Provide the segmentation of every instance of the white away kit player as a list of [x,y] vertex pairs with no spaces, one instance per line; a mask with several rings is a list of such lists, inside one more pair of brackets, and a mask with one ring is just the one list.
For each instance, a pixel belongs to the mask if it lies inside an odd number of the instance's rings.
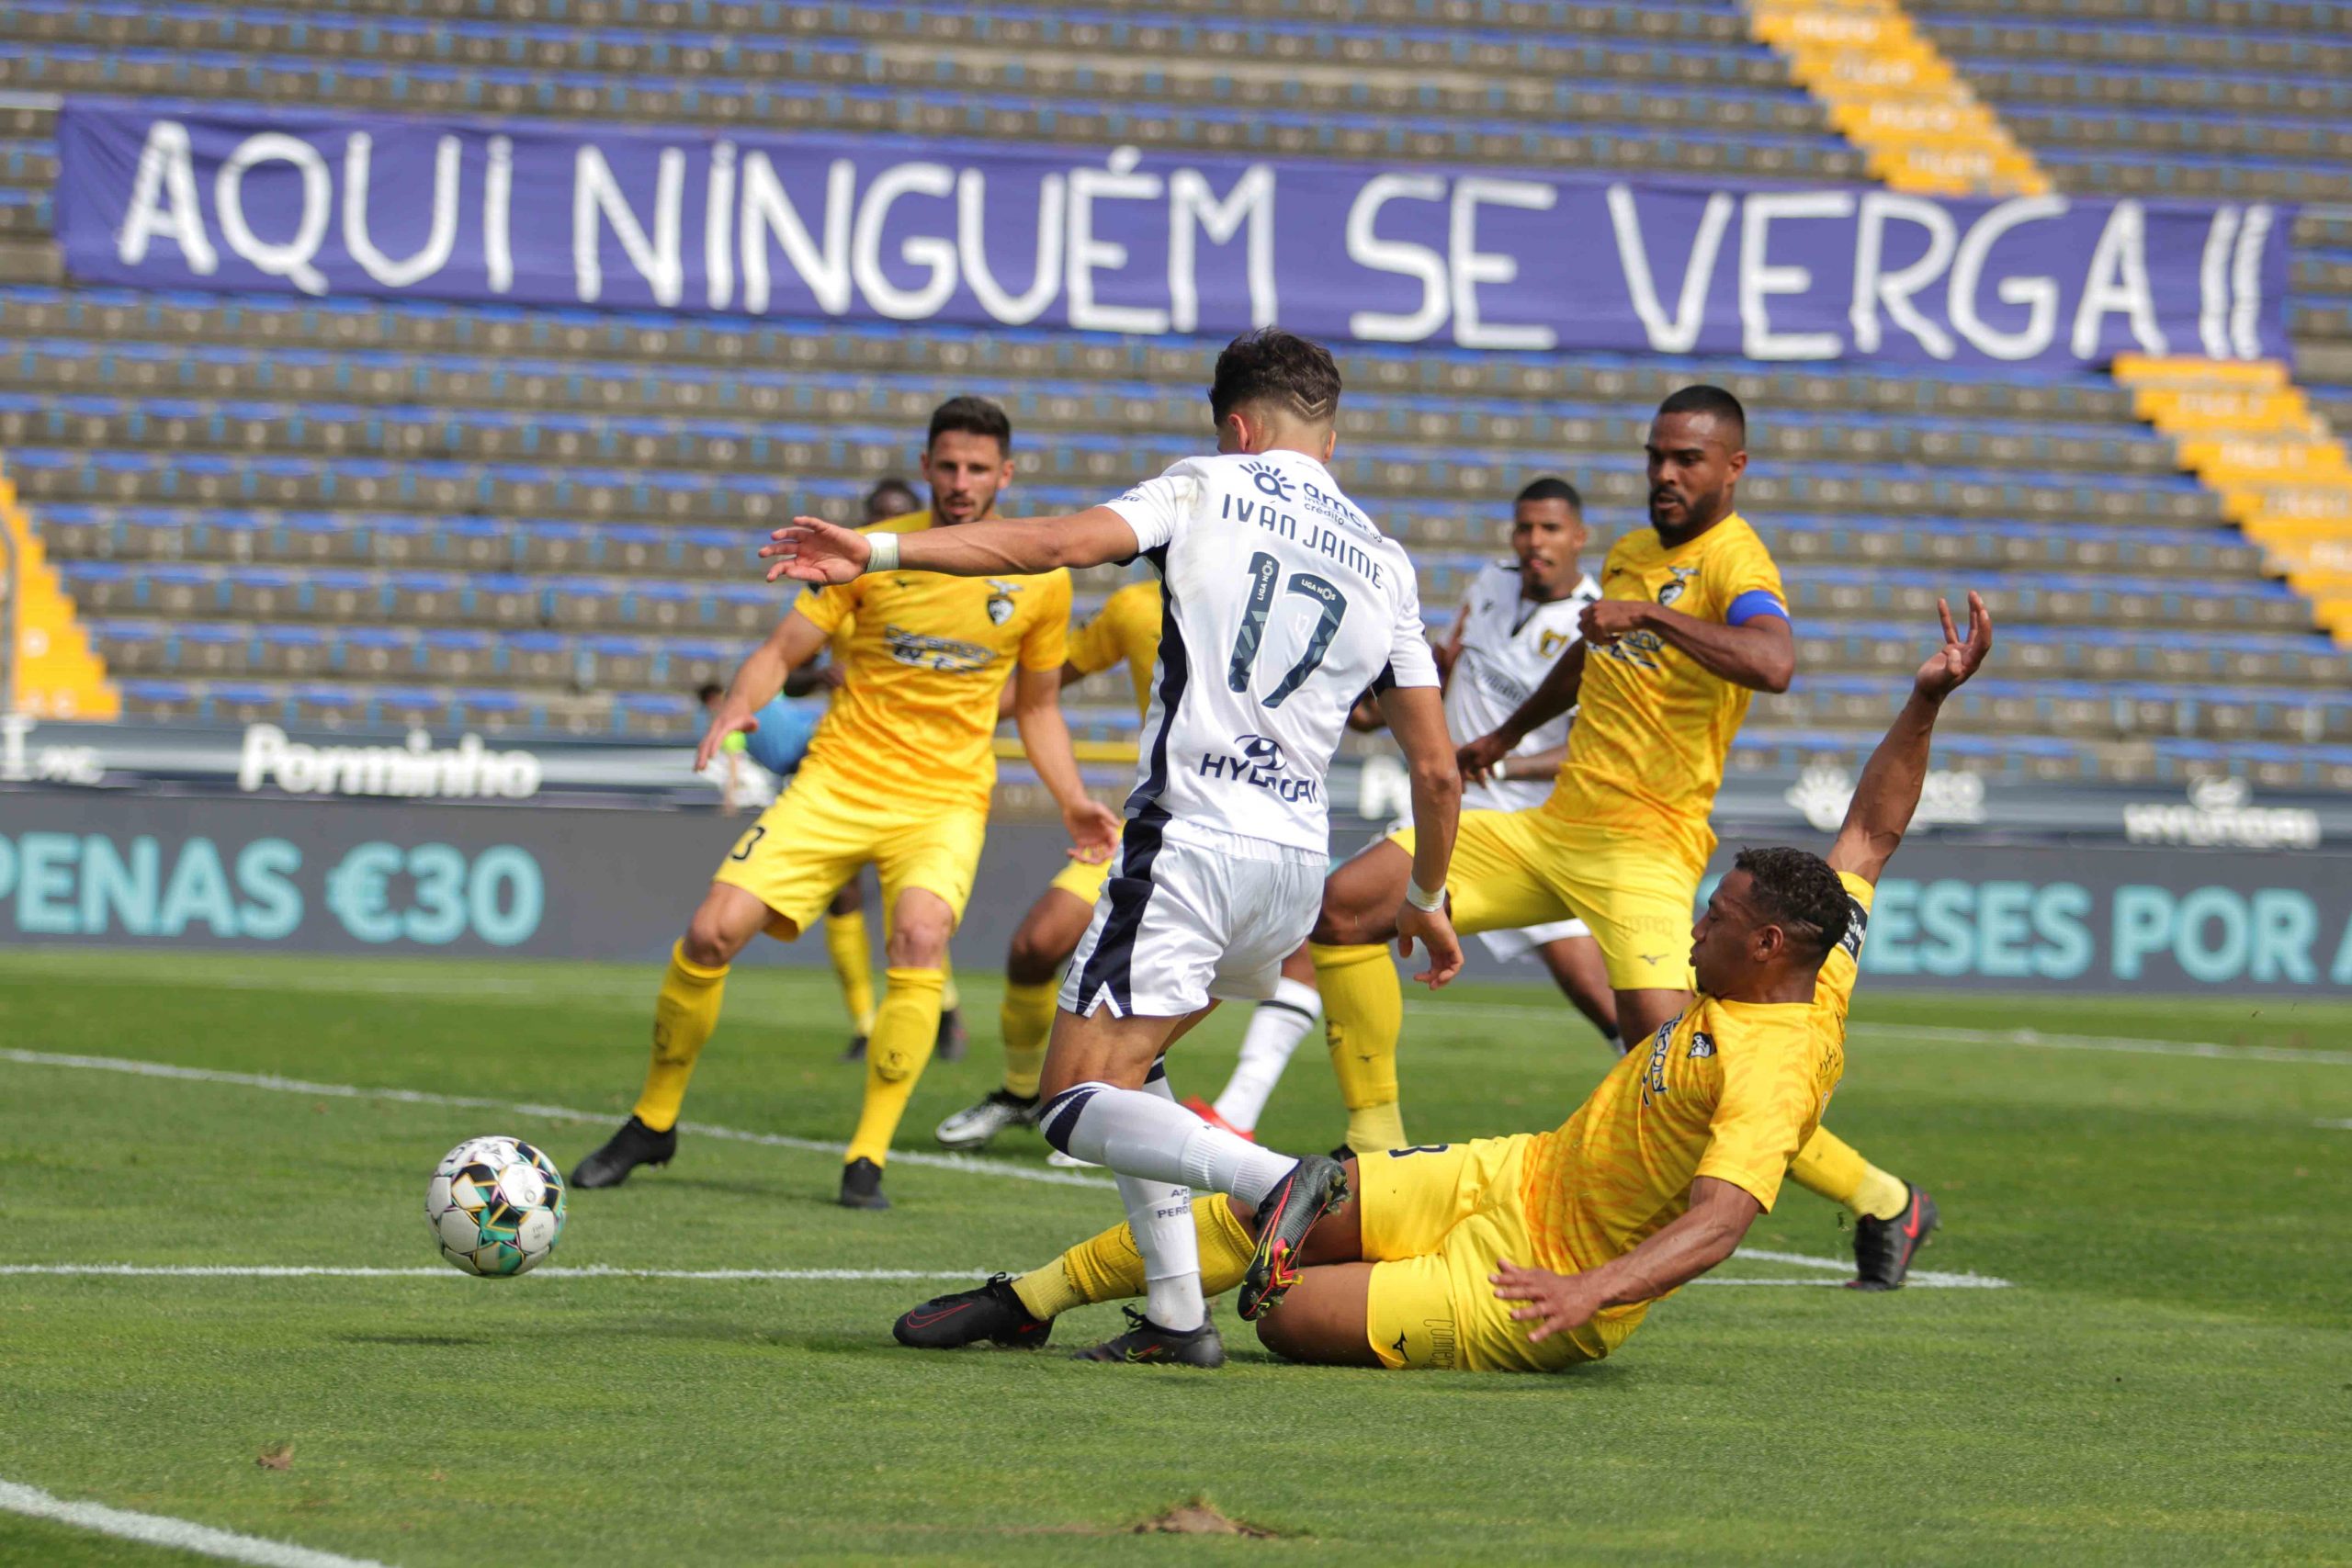
[[1238,337],[1220,355],[1210,393],[1219,454],[1187,460],[1114,501],[1075,514],[900,536],[863,536],[805,517],[775,534],[771,576],[837,583],[868,570],[1006,575],[1147,558],[1162,578],[1163,627],[1138,772],[1115,864],[1066,980],[1044,1070],[1042,1129],[1054,1146],[1114,1172],[1146,1265],[1148,1307],[1127,1332],[1084,1353],[1089,1359],[1216,1366],[1224,1355],[1202,1296],[1192,1190],[1227,1194],[1255,1207],[1255,1250],[1237,1298],[1245,1318],[1272,1309],[1297,1276],[1297,1247],[1315,1219],[1347,1194],[1341,1167],[1322,1156],[1285,1156],[1204,1122],[1175,1103],[1159,1058],[1221,998],[1264,999],[1316,919],[1328,860],[1327,772],[1356,696],[1372,688],[1408,762],[1417,839],[1411,885],[1398,912],[1399,947],[1429,949],[1428,985],[1450,981],[1462,959],[1442,903],[1461,790],[1409,558],[1340,493],[1328,469],[1340,378],[1324,348],[1272,327]]

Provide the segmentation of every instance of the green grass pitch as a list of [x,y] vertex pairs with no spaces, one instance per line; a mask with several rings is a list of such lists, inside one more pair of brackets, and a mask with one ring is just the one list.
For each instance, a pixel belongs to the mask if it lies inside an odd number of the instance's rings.
[[[431,1268],[421,1277],[0,1275],[0,1481],[395,1565],[915,1561],[1190,1562],[2352,1562],[2352,1235],[2343,1218],[2352,1122],[2352,1005],[1875,996],[1865,981],[1834,1126],[1940,1199],[1947,1228],[1921,1267],[2011,1282],[1876,1296],[1768,1282],[1686,1290],[1607,1364],[1553,1379],[1307,1370],[1275,1363],[1219,1303],[1232,1364],[1221,1374],[1081,1365],[1052,1353],[915,1354],[890,1342],[890,1318],[944,1280],[688,1280],[553,1272],[489,1282],[439,1268],[420,1213],[427,1172],[462,1136],[501,1132],[537,1141],[569,1168],[634,1099],[655,976],[648,968],[16,952],[1,957],[0,1263]],[[677,1164],[610,1192],[578,1193],[553,1269],[978,1271],[1032,1265],[1117,1216],[1110,1190],[894,1163],[888,1215],[839,1210],[835,1156],[809,1148],[688,1135]],[[1590,1032],[1539,988],[1490,987],[1414,1003],[1404,1065],[1408,1127],[1420,1141],[1554,1126],[1607,1065]],[[828,976],[743,967],[694,1089],[688,1120],[817,1141],[845,1137],[860,1089]],[[965,978],[971,1058],[931,1067],[899,1141],[906,1151],[993,1080],[995,987],[976,966]],[[539,1106],[493,1111],[27,1062],[23,1053],[70,1054]],[[0,1513],[0,1562],[150,1564],[198,1559]],[[1275,1098],[1262,1133],[1276,1146],[1325,1148],[1340,1124],[1327,1065],[1311,1041]],[[1792,1186],[1750,1246],[1836,1259],[1848,1241],[1831,1208]],[[1214,1092],[1239,1033],[1222,1017],[1178,1049],[1178,1089]],[[1126,1534],[1196,1495],[1272,1537]],[[1757,1282],[1835,1280],[1798,1263],[1736,1258],[1721,1275]],[[1108,1305],[1057,1325],[1057,1349],[1114,1328]],[[2127,1043],[2124,1049],[2003,1043],[2018,1028]],[[1018,1134],[993,1158],[1040,1172],[1041,1143]],[[2222,1056],[2150,1049],[2158,1041],[2220,1042]]]

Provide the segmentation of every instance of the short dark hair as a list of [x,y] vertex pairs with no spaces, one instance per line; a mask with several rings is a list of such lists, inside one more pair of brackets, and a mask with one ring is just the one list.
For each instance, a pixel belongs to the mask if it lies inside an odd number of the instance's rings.
[[1209,394],[1214,418],[1221,423],[1232,410],[1250,403],[1275,403],[1300,419],[1314,423],[1329,422],[1335,415],[1341,391],[1340,375],[1330,353],[1318,344],[1278,327],[1269,326],[1250,331],[1233,339],[1218,356]]
[[719,683],[713,682],[706,682],[696,688],[696,699],[698,704],[707,704],[714,697],[723,695],[725,688]]
[[1733,449],[1744,448],[1747,429],[1744,407],[1735,395],[1721,388],[1706,384],[1697,384],[1678,389],[1663,400],[1657,411],[1660,415],[1681,413],[1712,415],[1730,429]]
[[1582,498],[1573,484],[1557,477],[1544,476],[1532,481],[1522,489],[1515,498],[1515,504],[1553,501],[1563,502],[1574,512],[1581,515]]
[[[875,482],[864,498],[865,504],[871,505],[888,492],[900,492],[911,499],[918,499],[918,492],[910,481],[896,476],[888,476]],[[938,434],[935,427],[932,434]]]
[[1838,875],[1820,856],[1793,847],[1743,849],[1735,859],[1735,869],[1749,873],[1756,900],[1796,942],[1823,959],[1847,936],[1852,904]]
[[930,421],[926,442],[928,451],[944,433],[959,432],[995,438],[1003,453],[1010,454],[1012,432],[1010,417],[999,404],[989,399],[969,395],[960,395],[945,400],[934,410]]

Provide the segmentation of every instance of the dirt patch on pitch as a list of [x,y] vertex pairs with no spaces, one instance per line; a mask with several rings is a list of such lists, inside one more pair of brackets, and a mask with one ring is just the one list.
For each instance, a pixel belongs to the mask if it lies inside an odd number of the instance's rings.
[[1279,1534],[1273,1529],[1227,1517],[1204,1498],[1197,1498],[1133,1527],[1130,1534],[1227,1535],[1256,1539],[1273,1539]]

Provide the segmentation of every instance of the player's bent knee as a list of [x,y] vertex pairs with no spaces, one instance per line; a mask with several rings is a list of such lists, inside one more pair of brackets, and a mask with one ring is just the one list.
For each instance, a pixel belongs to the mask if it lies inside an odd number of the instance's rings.
[[1054,979],[1068,953],[1050,951],[1047,943],[1025,925],[1015,933],[1008,951],[1005,976],[1015,985],[1033,986],[1045,984]]

